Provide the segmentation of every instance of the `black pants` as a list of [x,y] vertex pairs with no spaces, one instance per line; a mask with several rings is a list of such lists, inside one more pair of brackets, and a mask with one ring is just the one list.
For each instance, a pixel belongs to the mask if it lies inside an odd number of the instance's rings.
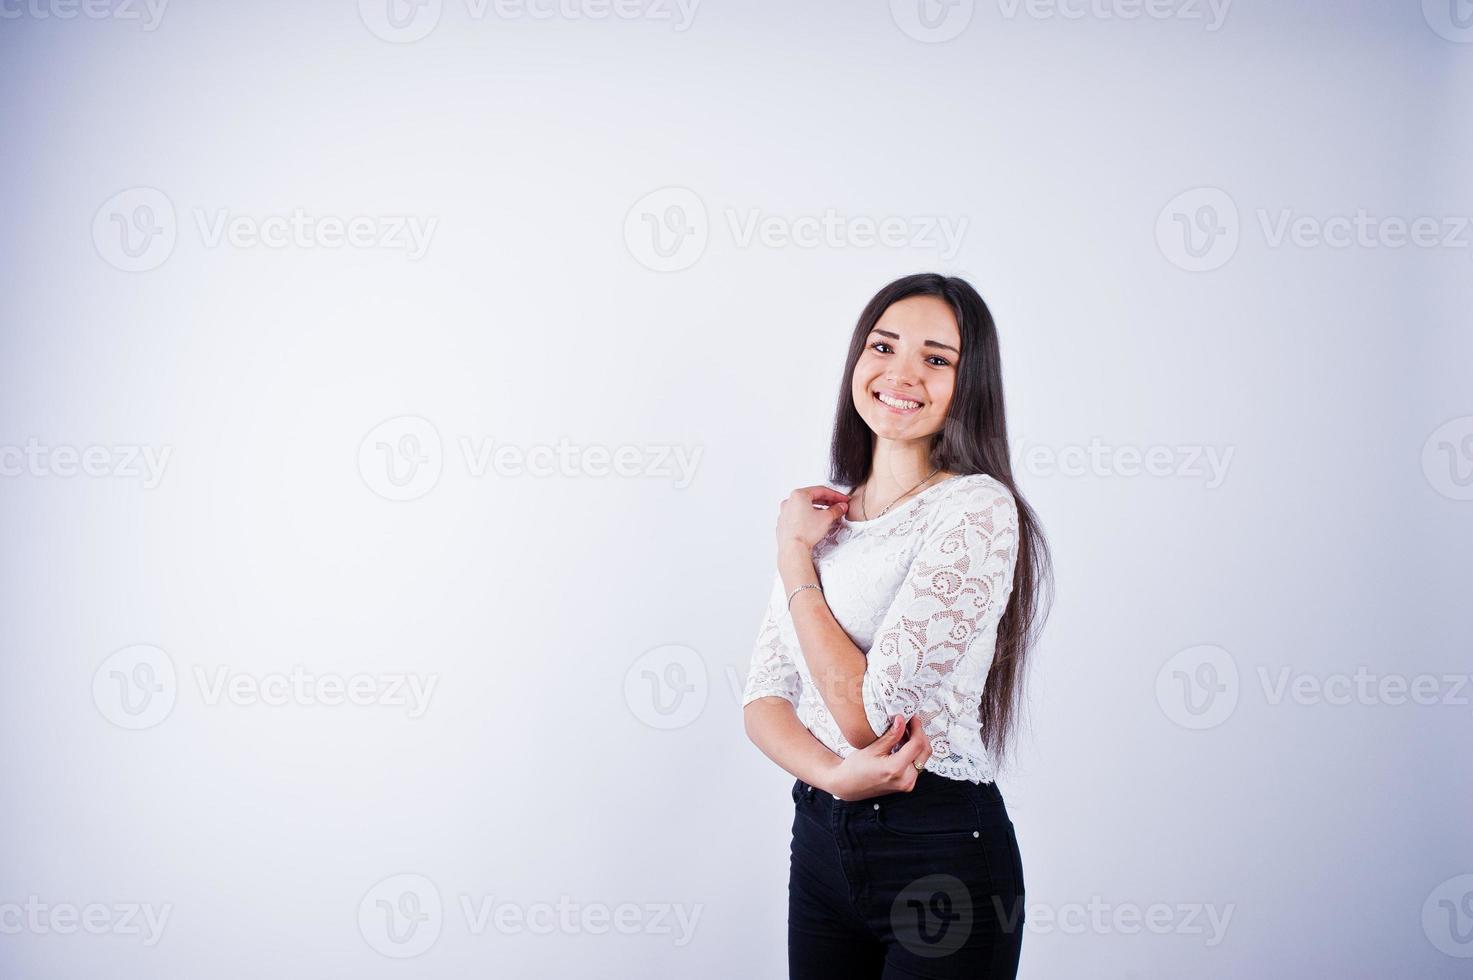
[[860,801],[841,801],[798,780],[792,788],[794,803],[789,887],[788,950],[790,980],[899,980],[913,978],[1013,978],[1016,974],[1022,937],[1024,888],[1020,856],[1013,827],[996,784],[951,779],[922,771],[912,792],[891,794]]

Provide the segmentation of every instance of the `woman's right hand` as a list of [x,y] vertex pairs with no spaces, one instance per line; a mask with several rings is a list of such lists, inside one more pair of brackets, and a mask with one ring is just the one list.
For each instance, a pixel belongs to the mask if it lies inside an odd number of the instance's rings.
[[[932,754],[929,739],[925,736],[919,715],[913,716],[907,724],[902,715],[895,715],[887,732],[870,744],[849,754],[834,769],[827,791],[837,799],[849,801],[860,800],[896,792],[911,792],[919,775],[915,762],[925,763]],[[891,751],[908,731],[910,737],[898,751]]]

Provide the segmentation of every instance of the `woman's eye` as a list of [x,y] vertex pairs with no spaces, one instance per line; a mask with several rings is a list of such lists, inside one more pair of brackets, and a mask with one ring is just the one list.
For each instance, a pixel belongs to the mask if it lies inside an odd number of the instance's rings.
[[[932,355],[928,358],[928,362],[932,363],[939,367],[946,367],[951,366],[951,362],[945,358],[939,355]],[[883,341],[878,341],[869,345],[870,349],[874,350],[878,353],[887,353],[891,352],[889,345]]]

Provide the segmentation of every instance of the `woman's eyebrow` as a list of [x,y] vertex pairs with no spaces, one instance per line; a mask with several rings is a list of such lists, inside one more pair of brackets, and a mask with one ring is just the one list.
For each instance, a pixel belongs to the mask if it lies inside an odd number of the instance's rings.
[[[950,345],[941,342],[927,339],[923,342],[923,346],[934,347],[951,351],[959,356],[960,352],[955,348]],[[872,328],[872,333],[877,333],[881,335],[895,340],[899,340],[899,335],[892,332],[877,328]]]

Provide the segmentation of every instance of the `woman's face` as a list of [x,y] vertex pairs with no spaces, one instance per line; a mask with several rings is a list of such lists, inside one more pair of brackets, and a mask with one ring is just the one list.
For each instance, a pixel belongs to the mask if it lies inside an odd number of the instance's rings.
[[878,437],[896,440],[910,440],[928,437],[940,431],[953,393],[961,347],[959,327],[949,304],[936,296],[916,295],[895,302],[883,313],[869,334],[852,376],[852,394],[857,411]]

